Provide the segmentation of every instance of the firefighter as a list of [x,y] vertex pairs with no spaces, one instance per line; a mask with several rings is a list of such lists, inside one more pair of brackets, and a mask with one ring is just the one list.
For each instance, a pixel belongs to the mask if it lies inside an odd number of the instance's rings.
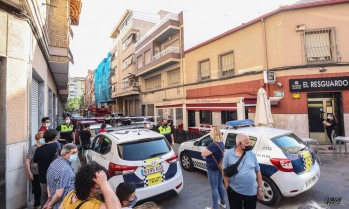
[[71,121],[69,116],[66,116],[65,119],[64,123],[60,125],[55,129],[59,132],[60,132],[60,137],[58,140],[61,144],[74,143],[75,145],[75,128],[73,124],[71,124]]
[[165,119],[163,119],[161,125],[157,128],[159,129],[157,129],[159,133],[165,136],[165,137],[172,146],[174,145],[174,138],[172,130],[172,127],[171,126],[167,124],[167,120]]

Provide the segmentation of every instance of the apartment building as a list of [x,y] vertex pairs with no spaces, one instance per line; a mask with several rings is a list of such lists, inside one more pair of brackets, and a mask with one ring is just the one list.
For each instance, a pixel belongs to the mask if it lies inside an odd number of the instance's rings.
[[[257,91],[261,87],[265,87],[272,104],[272,111],[275,123],[274,127],[292,130],[301,137],[311,137],[317,139],[322,143],[329,143],[322,122],[330,113],[334,113],[338,121],[337,135],[347,135],[349,131],[349,58],[348,38],[349,32],[347,25],[349,19],[349,2],[341,0],[327,1],[306,1],[299,2],[290,6],[285,6],[241,25],[189,49],[185,51],[185,61],[184,86],[186,99],[183,103],[184,121],[184,127],[198,126],[202,124],[211,124],[222,128],[227,120],[254,118]],[[182,105],[175,102],[163,102],[167,106]],[[156,105],[155,110],[160,112]]]
[[110,51],[111,55],[111,97],[114,101],[112,108],[112,113],[122,113],[123,115],[138,116],[141,114],[140,107],[140,83],[136,75],[135,43],[153,27],[158,21],[158,16],[151,14],[127,10],[123,15],[113,30],[110,36],[113,40],[113,43]]
[[85,88],[84,105],[87,107],[89,107],[93,105],[95,100],[94,95],[94,70],[88,70],[88,74],[85,78]]
[[68,84],[68,97],[69,99],[76,98],[80,98],[85,95],[85,78],[83,77],[69,77]]
[[81,0],[56,0],[46,1],[42,0],[32,1],[6,0],[8,1],[0,1],[0,118],[2,122],[0,126],[0,208],[13,209],[26,207],[31,193],[28,189],[29,183],[25,174],[24,161],[28,148],[35,142],[34,136],[37,132],[43,116],[50,116],[52,127],[56,126],[58,117],[63,111],[63,105],[66,101],[68,94],[67,87],[69,63],[74,61],[69,45],[73,35],[73,31],[71,27],[79,25],[79,17],[81,10]]

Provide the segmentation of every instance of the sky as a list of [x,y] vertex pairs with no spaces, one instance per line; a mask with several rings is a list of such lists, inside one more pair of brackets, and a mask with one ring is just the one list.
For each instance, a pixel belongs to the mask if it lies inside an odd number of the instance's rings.
[[156,14],[160,9],[174,13],[184,12],[184,49],[188,49],[209,39],[249,21],[265,14],[285,5],[291,5],[299,0],[195,0],[82,0],[82,11],[80,17],[80,21],[78,26],[73,27],[74,37],[70,46],[74,57],[74,65],[70,66],[69,75],[75,77],[85,77],[89,69],[94,70],[102,60],[109,52],[112,42],[110,38],[111,31],[116,25],[126,9],[142,12]]

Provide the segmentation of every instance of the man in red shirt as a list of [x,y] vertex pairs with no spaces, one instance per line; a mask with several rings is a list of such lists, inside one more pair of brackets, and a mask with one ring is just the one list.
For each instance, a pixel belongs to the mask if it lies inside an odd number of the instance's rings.
[[49,128],[51,123],[50,122],[50,118],[48,117],[43,117],[41,121],[42,123],[42,125],[38,131],[39,132],[44,132]]

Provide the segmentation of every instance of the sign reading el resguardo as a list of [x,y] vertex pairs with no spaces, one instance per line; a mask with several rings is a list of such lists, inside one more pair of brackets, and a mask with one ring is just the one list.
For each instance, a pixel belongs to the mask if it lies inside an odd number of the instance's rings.
[[349,90],[349,77],[329,77],[325,78],[318,78],[298,79],[291,79],[289,80],[290,92],[299,92],[316,91],[320,91],[341,90]]

